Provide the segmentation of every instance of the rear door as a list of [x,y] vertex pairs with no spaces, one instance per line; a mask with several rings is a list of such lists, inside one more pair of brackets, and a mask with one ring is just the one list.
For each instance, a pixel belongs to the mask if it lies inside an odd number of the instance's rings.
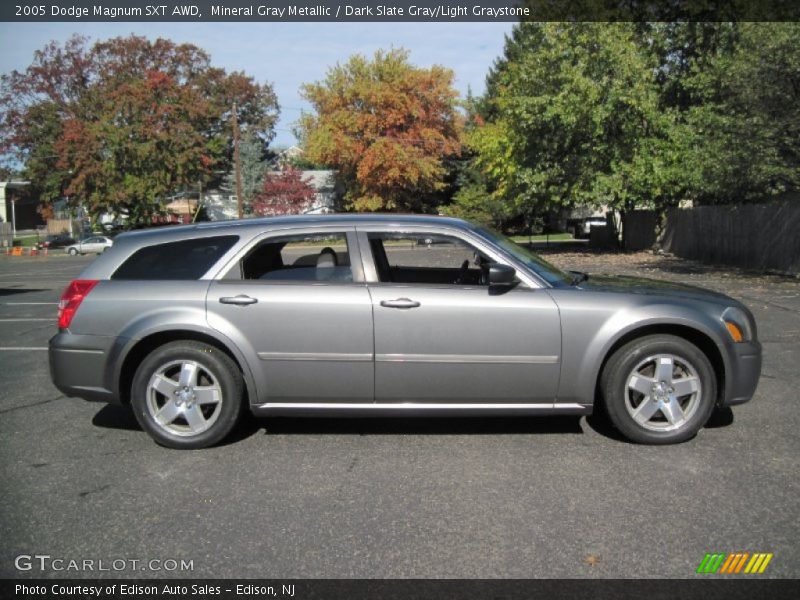
[[481,262],[503,262],[487,248],[454,232],[442,235],[410,228],[402,232],[359,227],[359,240],[365,257],[370,250],[365,269],[373,305],[375,329],[375,402],[448,403],[526,403],[550,405],[554,402],[559,378],[561,341],[558,308],[545,290],[520,283],[513,290],[489,288],[481,274]]
[[352,226],[328,229],[284,230],[267,234],[252,243],[240,254],[224,276],[211,284],[207,298],[208,323],[234,341],[250,359],[257,382],[259,397],[250,402],[267,403],[372,402],[374,393],[372,306],[365,282]]
[[82,242],[81,247],[81,251],[87,253],[99,253],[103,251],[106,246],[106,242],[105,238],[101,237],[91,237]]

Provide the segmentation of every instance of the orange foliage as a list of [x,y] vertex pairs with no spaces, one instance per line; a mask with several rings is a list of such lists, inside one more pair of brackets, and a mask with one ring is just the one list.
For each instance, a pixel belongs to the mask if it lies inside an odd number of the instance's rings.
[[332,68],[324,81],[304,86],[303,93],[316,111],[316,115],[304,115],[300,123],[307,159],[337,168],[347,187],[346,199],[354,210],[425,210],[426,197],[444,187],[445,170],[442,160],[460,154],[462,120],[456,109],[457,92],[453,88],[453,72],[442,67],[418,68],[409,63],[407,52],[400,50],[377,53],[372,61],[356,55],[345,64]]

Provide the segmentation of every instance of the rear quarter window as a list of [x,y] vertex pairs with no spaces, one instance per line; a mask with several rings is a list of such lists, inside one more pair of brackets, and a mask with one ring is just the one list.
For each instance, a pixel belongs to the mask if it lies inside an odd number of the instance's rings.
[[171,242],[143,247],[132,254],[111,276],[111,280],[196,280],[200,278],[238,241],[239,236],[216,236]]

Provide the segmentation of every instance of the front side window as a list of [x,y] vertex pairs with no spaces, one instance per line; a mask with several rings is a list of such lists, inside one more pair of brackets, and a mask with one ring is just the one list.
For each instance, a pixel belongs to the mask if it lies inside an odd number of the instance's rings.
[[517,260],[525,265],[537,274],[544,280],[553,285],[562,285],[569,284],[572,278],[570,274],[566,273],[545,260],[526,247],[519,245],[504,235],[487,228],[481,227],[473,230],[478,234],[497,245]]
[[303,234],[270,238],[259,243],[240,261],[239,270],[242,279],[280,282],[303,281],[325,283],[346,283],[354,281],[346,233],[325,233],[323,234]]
[[406,233],[377,232],[367,234],[379,281],[385,283],[401,283],[447,285],[486,285],[485,269],[481,268],[491,261],[481,252],[457,237],[425,233]]
[[230,235],[228,236],[214,236],[153,245],[142,248],[133,253],[114,273],[110,278],[116,280],[198,280],[239,240],[238,236]]

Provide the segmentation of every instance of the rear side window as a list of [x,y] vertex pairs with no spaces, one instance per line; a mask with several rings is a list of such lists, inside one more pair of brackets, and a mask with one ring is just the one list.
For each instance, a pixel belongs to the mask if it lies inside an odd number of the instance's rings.
[[237,235],[200,238],[154,245],[142,248],[130,256],[114,273],[110,278],[117,280],[198,280],[239,240]]
[[241,278],[271,282],[297,282],[348,283],[353,281],[349,250],[346,233],[325,233],[323,234],[304,234],[271,238],[260,243],[241,260],[240,271]]

